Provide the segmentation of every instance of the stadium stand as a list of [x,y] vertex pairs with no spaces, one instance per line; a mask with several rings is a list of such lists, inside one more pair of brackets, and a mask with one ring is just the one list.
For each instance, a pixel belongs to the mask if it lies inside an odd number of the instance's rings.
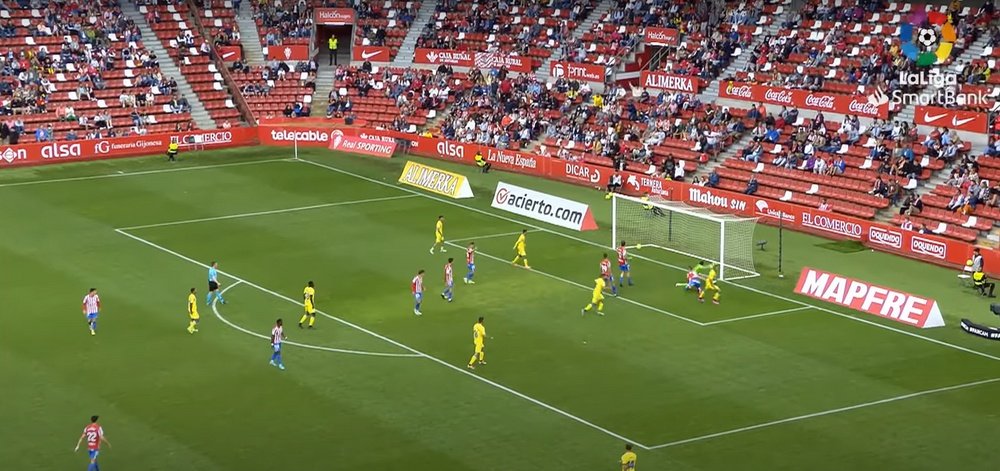
[[[358,18],[354,41],[356,46],[385,46],[390,48],[390,59],[394,59],[416,17],[422,3],[418,1],[391,0],[380,3],[374,0],[357,2],[355,7]],[[349,3],[343,0],[318,0],[315,6],[332,7],[350,7]]]
[[[185,77],[211,117],[216,123],[238,120],[240,115],[230,92],[212,59],[213,50],[210,42],[201,35],[194,23],[187,3],[179,0],[138,0],[139,9],[159,39],[167,48],[168,53],[178,64]],[[205,17],[207,11],[223,10],[225,6],[223,2],[214,3],[210,1],[205,3],[203,9],[199,14]],[[230,29],[235,26],[230,15],[228,22]]]
[[282,0],[264,0],[251,3],[253,17],[258,26],[258,32],[263,46],[271,46],[287,44],[308,44],[313,30],[314,23],[312,5],[303,1],[296,2],[288,1],[286,6]]
[[[158,58],[144,47],[140,28],[121,14],[120,6],[116,1],[105,0],[85,3],[40,2],[10,2],[0,13],[3,24],[0,40],[0,53],[3,57],[3,77],[0,81],[0,94],[3,98],[0,114],[7,118],[0,126],[0,138],[11,144],[29,140],[44,141],[118,136],[156,132],[191,126],[190,114],[176,107],[179,102],[171,98],[175,88],[171,80],[160,73]],[[28,132],[33,133],[31,138],[21,137]]]
[[556,0],[552,2],[530,1],[516,5],[496,0],[485,2],[469,0],[439,0],[436,9],[436,15],[423,29],[416,45],[421,48],[469,50],[473,51],[510,52],[532,58],[532,68],[538,68],[564,41],[568,41],[577,24],[591,12],[596,2],[592,0]]
[[437,71],[409,68],[372,68],[339,66],[336,71],[334,87],[328,94],[327,111],[329,116],[350,114],[379,126],[400,131],[415,132],[453,101],[455,95],[465,88],[467,81],[466,74],[453,73],[442,67]]

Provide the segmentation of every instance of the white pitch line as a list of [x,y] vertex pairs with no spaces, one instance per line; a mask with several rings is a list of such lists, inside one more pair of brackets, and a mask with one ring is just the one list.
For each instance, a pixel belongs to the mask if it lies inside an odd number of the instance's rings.
[[268,159],[246,162],[236,162],[223,164],[192,166],[132,172],[128,172],[63,178],[44,180],[37,180],[18,182],[0,184],[0,188],[24,186],[53,183],[94,180],[101,179],[148,175],[166,173],[201,170],[240,166],[276,162],[289,162],[293,159]]
[[725,431],[647,447],[651,450],[676,446],[697,442],[764,428],[808,419],[830,415],[913,398],[962,389],[998,382],[1000,378],[988,379],[951,386],[921,391],[870,402],[793,417]]
[[219,216],[175,221],[117,228],[123,230],[134,230],[197,223],[269,215],[280,214],[326,208],[388,201],[412,198],[416,195],[400,195],[396,196],[344,201],[327,203],[305,206],[273,210],[243,213]]
[[[431,195],[408,188],[392,184],[331,166],[303,159],[298,159],[293,162],[305,163],[379,185],[393,188],[446,204],[461,208],[498,219],[507,221],[589,245],[606,249],[607,247],[601,244],[523,221],[487,211],[447,199]],[[904,330],[809,303],[765,291],[745,285],[726,281],[727,284],[766,296],[786,301],[801,306],[805,306],[851,320],[863,323],[932,343],[996,361],[1000,361],[1000,357]],[[686,272],[686,268],[637,255],[633,255],[636,259],[641,259],[652,263]]]
[[521,231],[510,232],[502,233],[471,237],[463,237],[452,240],[463,241],[468,241],[472,242],[480,240],[503,237],[517,235],[521,234]]
[[[667,311],[627,298],[618,296],[614,298],[637,306],[642,308],[700,326],[704,326],[704,323]],[[594,288],[571,280],[570,280],[542,271],[534,269],[528,271],[589,291]],[[486,258],[509,264],[511,261],[482,252],[477,251],[477,255]],[[447,242],[447,244],[461,249],[461,246],[451,242]]]
[[[359,355],[363,356],[420,358],[420,355],[413,353],[386,353],[334,348],[301,343],[285,340],[284,344],[308,349],[319,350],[329,352]],[[213,301],[212,305],[212,309],[216,317],[221,321],[234,329],[252,336],[264,339],[269,340],[269,336],[248,330],[230,321],[221,315],[217,307],[217,301]],[[245,282],[237,281],[222,290],[221,294],[224,294],[231,289]]]
[[[425,358],[438,364],[522,399],[619,440],[631,443],[642,449],[649,449],[644,445],[563,410],[496,382],[473,373],[463,367],[456,366],[438,358],[422,352],[414,348],[338,317],[317,310],[316,312],[330,319]],[[116,232],[141,243],[206,269],[208,266],[187,256],[142,238],[120,229],[115,229]],[[302,307],[302,303],[294,299],[226,272],[218,271],[235,280],[271,295]]]
[[799,307],[751,315],[739,317],[725,319],[703,323],[704,326],[708,326],[751,319],[767,317],[788,313],[812,309],[811,307],[803,306]]

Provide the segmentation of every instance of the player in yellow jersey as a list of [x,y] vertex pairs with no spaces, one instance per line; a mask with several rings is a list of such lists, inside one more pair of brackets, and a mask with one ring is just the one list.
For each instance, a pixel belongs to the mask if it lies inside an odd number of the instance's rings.
[[713,304],[719,304],[720,294],[720,289],[715,283],[715,279],[717,275],[716,268],[717,265],[713,263],[710,267],[709,272],[705,280],[705,284],[703,288],[699,290],[698,298],[700,302],[704,302],[704,296],[705,292],[710,290],[714,292],[712,300]]
[[528,231],[527,229],[523,229],[514,245],[515,257],[511,263],[516,266],[519,260],[522,260],[524,268],[530,269],[526,253],[526,235]]
[[632,450],[632,444],[625,444],[625,451],[620,459],[621,471],[634,471],[636,468],[636,464],[637,456]]
[[434,254],[435,248],[439,248],[439,252],[446,252],[445,242],[444,235],[444,216],[440,214],[435,225],[435,240],[434,244],[430,249],[430,254]]
[[605,277],[601,276],[594,280],[595,286],[593,290],[591,303],[581,310],[581,316],[592,309],[596,306],[597,310],[597,314],[603,316],[604,298],[603,292],[606,286]]
[[314,281],[309,281],[303,292],[303,298],[304,314],[300,319],[299,326],[301,329],[308,318],[308,328],[313,329],[314,327],[316,314],[315,292]]
[[484,359],[484,345],[486,334],[484,323],[484,317],[479,317],[477,323],[474,324],[473,329],[474,352],[468,364],[468,369],[475,369],[475,364],[478,360],[479,365],[485,365],[486,363]]
[[187,309],[189,317],[189,321],[188,332],[192,334],[198,331],[197,327],[200,320],[200,316],[197,310],[197,306],[198,302],[196,294],[196,288],[191,288],[187,301]]

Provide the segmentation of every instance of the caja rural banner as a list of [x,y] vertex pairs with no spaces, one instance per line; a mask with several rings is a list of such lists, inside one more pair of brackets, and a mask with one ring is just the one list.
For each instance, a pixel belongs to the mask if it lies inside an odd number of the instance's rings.
[[975,133],[980,133],[984,134],[988,132],[989,119],[987,113],[975,111],[956,110],[939,107],[917,105],[915,108],[915,115],[914,120],[915,124],[946,128],[951,129]]
[[344,133],[340,130],[332,131],[328,147],[331,150],[354,153],[384,158],[390,158],[395,151],[397,144],[394,138],[380,138],[379,136],[368,133],[360,133],[356,136]]
[[853,96],[829,92],[794,89],[788,89],[783,87],[759,85],[738,82],[724,81],[720,83],[719,97],[729,99],[791,107],[833,113],[883,119],[888,118],[888,102],[877,104],[878,100],[869,101],[869,96]]
[[383,62],[392,62],[391,51],[389,47],[381,46],[364,46],[354,45],[352,48],[352,54],[353,60],[358,61]]
[[408,160],[398,181],[406,185],[422,189],[433,193],[452,198],[470,198],[474,196],[467,179],[462,175],[446,171]]
[[859,280],[807,267],[803,267],[794,292],[810,297],[919,328],[942,327],[945,323],[937,302],[932,299],[872,284]]
[[315,24],[320,25],[332,25],[336,26],[351,25],[355,23],[355,11],[351,8],[317,8],[314,10]]
[[413,63],[440,65],[445,65],[461,67],[496,68],[504,67],[513,72],[529,73],[532,69],[531,57],[500,53],[477,52],[461,50],[434,49],[416,48]]
[[234,147],[255,144],[257,139],[257,128],[234,128],[227,130],[194,131],[87,140],[50,142],[0,146],[0,168],[43,164],[137,156],[164,153],[171,142],[176,142],[180,145],[181,151],[193,149]]
[[590,207],[586,204],[510,184],[500,181],[497,186],[491,203],[492,207],[562,227],[579,231],[596,230],[598,228]]
[[678,30],[673,28],[651,27],[646,27],[644,30],[643,39],[646,44],[657,46],[677,46],[679,43],[679,35]]

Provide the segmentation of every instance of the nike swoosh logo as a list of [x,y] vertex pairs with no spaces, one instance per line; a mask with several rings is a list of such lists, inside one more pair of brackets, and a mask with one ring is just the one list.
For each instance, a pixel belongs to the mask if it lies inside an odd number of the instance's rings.
[[375,51],[373,52],[362,52],[361,54],[362,58],[366,60],[381,54],[382,51]]
[[929,123],[933,122],[943,117],[947,116],[947,113],[945,113],[937,115],[930,115],[929,113],[925,112],[924,120]]
[[231,57],[237,53],[233,51],[229,51],[231,52],[226,52],[222,54],[223,59],[225,59]]
[[969,122],[973,121],[978,118],[975,117],[963,119],[958,119],[957,116],[953,117],[952,124],[956,127],[961,126]]

